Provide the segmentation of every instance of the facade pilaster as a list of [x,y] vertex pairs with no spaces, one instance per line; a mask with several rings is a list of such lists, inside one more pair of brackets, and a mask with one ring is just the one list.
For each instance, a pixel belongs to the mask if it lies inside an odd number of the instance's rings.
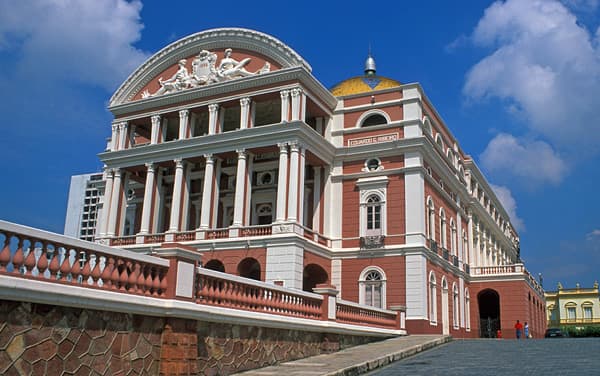
[[238,155],[238,159],[236,177],[236,183],[234,201],[234,208],[233,227],[240,227],[244,225],[243,220],[245,197],[246,182],[246,178],[247,152],[242,149],[237,151]]
[[181,158],[174,160],[175,164],[175,176],[174,181],[173,196],[171,206],[170,223],[169,228],[169,232],[178,232],[180,228],[180,224],[182,193],[185,163]]
[[279,155],[278,183],[277,188],[277,193],[276,222],[280,222],[285,221],[286,217],[286,209],[287,207],[286,202],[288,166],[288,147],[286,143],[278,144],[280,150]]
[[114,178],[113,183],[109,216],[107,234],[107,236],[115,236],[117,223],[120,212],[120,202],[122,186],[121,180],[122,176],[122,172],[120,168],[116,168],[114,171]]
[[185,109],[179,111],[179,134],[178,138],[179,140],[188,138],[189,136],[189,110]]
[[208,105],[209,113],[209,126],[208,133],[209,135],[216,134],[217,132],[217,125],[219,117],[219,105],[217,104],[210,104]]
[[298,196],[298,222],[302,225],[304,225],[304,215],[305,201],[304,203],[305,195],[305,156],[306,148],[302,147],[299,154],[299,176],[298,191],[299,189]]
[[122,150],[126,148],[127,134],[128,134],[127,129],[128,123],[126,122],[123,122],[119,123],[119,143],[117,151],[118,150]]
[[280,90],[281,106],[281,122],[284,123],[288,121],[289,117],[289,91],[287,90],[282,90],[281,92]]
[[214,166],[214,158],[212,154],[207,154],[209,155],[204,155],[206,161],[205,165],[205,169],[203,189],[201,206],[200,219],[200,224],[199,228],[205,230],[210,227],[210,215],[212,207],[213,198],[212,194],[213,194]]
[[321,167],[316,165],[313,169],[313,212],[312,227],[314,232],[321,233],[321,178]]
[[152,123],[151,130],[151,144],[157,144],[159,139],[160,132],[161,116],[159,115],[153,115],[151,118],[151,125]]
[[140,234],[148,234],[150,230],[152,214],[153,210],[153,200],[155,189],[156,180],[155,179],[155,171],[156,165],[153,163],[146,163],[147,171],[143,202],[141,223],[140,228]]
[[301,120],[301,111],[302,93],[303,95],[302,89],[298,88],[295,88],[290,91],[291,97],[291,120],[293,121],[297,120]]
[[[426,238],[426,231],[425,220],[426,210],[423,204],[425,193],[423,172],[419,169],[414,169],[409,172],[405,173],[404,181],[405,189],[405,197],[406,245],[425,246]],[[423,163],[421,152],[407,152],[405,155],[405,167],[422,167]]]
[[240,99],[240,129],[245,129],[250,127],[250,123],[249,119],[250,111],[251,99],[247,97]]
[[119,138],[118,139],[119,125],[118,123],[114,123],[112,124],[111,143],[111,151],[115,151],[117,150]]
[[298,221],[298,195],[299,173],[300,145],[296,142],[290,143],[290,167],[289,178],[288,201],[288,212],[287,219],[290,221]]

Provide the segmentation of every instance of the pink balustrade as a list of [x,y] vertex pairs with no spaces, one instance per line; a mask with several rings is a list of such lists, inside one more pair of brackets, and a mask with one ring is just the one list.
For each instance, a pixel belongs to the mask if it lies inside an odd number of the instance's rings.
[[157,297],[166,297],[168,262],[157,258],[125,252],[100,245],[5,222],[0,220],[0,238],[3,244],[0,254],[0,274],[18,276],[26,278],[122,292]]
[[175,241],[186,241],[195,240],[195,231],[189,231],[187,232],[183,232],[175,234]]
[[149,234],[151,235],[146,235],[144,238],[144,242],[145,244],[156,243],[163,243],[165,240],[165,235],[163,234]]
[[228,238],[229,236],[229,229],[218,229],[214,230],[211,230],[207,231],[207,239],[217,239]]
[[242,237],[259,236],[267,236],[272,234],[272,229],[271,225],[266,225],[264,226],[256,226],[248,227],[241,229],[240,233]]
[[256,282],[223,273],[205,269],[199,269],[197,274],[196,287],[196,303],[203,304],[280,315],[321,320],[322,296],[301,291],[282,288],[273,285],[260,282]]
[[336,313],[337,321],[350,324],[361,325],[374,326],[391,329],[397,328],[397,314],[396,312],[379,309],[372,307],[361,306],[355,303],[344,301],[336,301]]
[[110,245],[113,246],[131,245],[136,243],[136,237],[134,236],[129,236],[125,237],[121,237],[115,238],[110,239]]

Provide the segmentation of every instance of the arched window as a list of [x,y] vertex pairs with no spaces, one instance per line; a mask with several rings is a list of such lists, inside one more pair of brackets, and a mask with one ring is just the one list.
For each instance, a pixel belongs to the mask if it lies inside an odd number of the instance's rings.
[[215,259],[213,259],[209,261],[204,265],[204,268],[221,272],[225,272],[225,268],[223,263],[219,260]]
[[427,116],[424,116],[422,120],[423,128],[423,132],[431,136],[433,135],[432,127],[431,122]]
[[459,292],[458,288],[454,282],[453,287],[453,327],[458,330],[459,324]]
[[427,202],[427,217],[428,221],[427,226],[427,235],[429,239],[434,240],[435,240],[435,210],[433,201],[431,197],[428,197]]
[[441,135],[438,133],[435,138],[435,141],[438,146],[441,150],[443,153],[444,148],[444,144]]
[[584,320],[589,322],[593,320],[594,319],[593,314],[593,307],[594,303],[590,301],[586,301],[582,303],[583,318]]
[[379,110],[372,110],[363,114],[359,119],[357,125],[359,127],[366,127],[380,125],[384,125],[390,123],[390,119],[387,113],[383,111]]
[[468,264],[470,263],[469,254],[468,241],[467,234],[463,228],[461,237],[462,239],[462,257],[464,262]]
[[384,271],[380,267],[371,266],[364,269],[360,275],[359,284],[359,303],[379,308],[386,308],[386,279]]
[[456,225],[452,217],[450,221],[451,233],[451,238],[450,249],[452,254],[456,256],[458,254],[457,251],[457,230]]
[[447,248],[447,232],[446,217],[445,212],[443,208],[441,208],[440,211],[440,231],[441,229],[440,240],[441,245],[443,248]]
[[471,320],[470,313],[470,297],[469,290],[465,288],[465,326],[467,331],[470,331],[471,326],[470,325],[470,318]]
[[261,280],[261,267],[259,261],[253,258],[249,257],[244,259],[238,264],[237,270],[239,276],[256,280]]
[[366,206],[367,210],[367,223],[367,235],[377,235],[381,234],[381,205],[380,198],[376,195],[371,195],[367,200]]
[[436,281],[435,274],[431,271],[429,278],[429,316],[430,324],[435,325],[437,324],[437,302]]

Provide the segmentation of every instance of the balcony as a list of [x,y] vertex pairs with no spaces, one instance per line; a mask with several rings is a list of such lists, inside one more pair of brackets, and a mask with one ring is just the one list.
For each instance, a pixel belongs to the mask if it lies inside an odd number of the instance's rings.
[[385,240],[385,236],[383,235],[376,235],[374,236],[368,236],[360,237],[360,249],[363,250],[376,249],[383,248],[384,246]]
[[491,266],[470,267],[470,274],[473,279],[481,279],[517,276],[521,276],[528,281],[531,287],[543,295],[544,291],[542,287],[538,282],[520,262],[516,264]]

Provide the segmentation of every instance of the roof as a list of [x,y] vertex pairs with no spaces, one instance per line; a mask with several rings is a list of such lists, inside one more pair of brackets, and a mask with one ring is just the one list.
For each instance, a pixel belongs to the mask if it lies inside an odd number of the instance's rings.
[[334,96],[344,96],[367,93],[380,90],[397,87],[401,87],[401,83],[395,80],[386,77],[374,75],[361,75],[363,76],[358,76],[347,79],[337,84],[330,90]]

